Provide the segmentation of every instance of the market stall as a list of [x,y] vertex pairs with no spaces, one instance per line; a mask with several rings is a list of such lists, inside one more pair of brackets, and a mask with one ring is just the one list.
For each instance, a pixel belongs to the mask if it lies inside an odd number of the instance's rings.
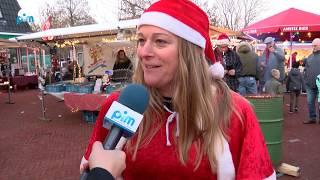
[[[51,79],[46,81],[46,91],[59,99],[63,99],[66,105],[72,111],[82,111],[86,120],[92,119],[93,115],[98,111],[102,101],[108,94],[117,89],[124,86],[128,82],[108,82],[107,79],[112,80],[113,67],[115,63],[117,56],[119,50],[123,50],[133,65],[135,62],[135,54],[136,42],[135,33],[137,20],[127,20],[112,24],[99,24],[57,29],[50,29],[40,32],[18,37],[18,41],[28,42],[33,41],[37,41],[45,43],[52,51],[52,62],[55,66],[50,67],[50,71],[55,71],[61,74],[61,78],[51,77]],[[51,40],[43,40],[43,37],[52,37]],[[67,79],[65,74],[68,74],[71,78]]]
[[223,27],[214,26],[210,26],[209,31],[210,38],[211,40],[213,45],[215,46],[217,38],[222,33],[229,35],[227,36],[230,37],[231,45],[236,46],[240,41],[247,40],[252,40],[254,39],[240,31],[236,31]]
[[291,8],[274,15],[257,22],[246,27],[241,31],[257,38],[258,39],[263,39],[269,36],[276,38],[276,41],[291,41],[289,40],[296,41],[305,42],[312,41],[315,37],[319,37],[320,33],[320,15],[315,14],[297,9]]
[[[315,37],[320,37],[320,15],[315,14],[297,9],[291,8],[286,10],[262,20],[248,26],[241,31],[258,39],[263,40],[269,36],[274,37],[276,41],[286,44],[284,48],[289,56],[293,54],[299,47],[304,47],[303,50],[299,50],[298,55],[302,58],[307,56],[311,49],[306,51],[304,48],[308,46],[302,45],[305,43],[311,42]],[[297,43],[303,43],[300,45]],[[287,59],[292,59],[291,57]]]

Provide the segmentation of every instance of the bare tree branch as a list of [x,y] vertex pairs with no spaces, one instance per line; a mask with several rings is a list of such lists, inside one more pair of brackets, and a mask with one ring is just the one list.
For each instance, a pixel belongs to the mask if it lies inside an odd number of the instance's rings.
[[[214,2],[209,6],[209,0],[191,0],[206,12],[212,25],[223,26],[233,30],[237,30],[241,29],[249,24],[255,20],[263,9],[263,6],[268,4],[265,0],[213,0]],[[127,19],[138,18],[143,12],[143,10],[150,6],[152,0],[121,0],[120,10],[119,15],[119,19]]]
[[119,15],[119,19],[131,19],[140,17],[144,10],[151,5],[151,1],[149,0],[121,0],[120,7]]
[[96,23],[96,22],[89,14],[89,9],[87,0],[55,0],[54,3],[50,4],[46,3],[40,10],[40,15],[42,19],[46,19],[50,16],[52,17],[52,21],[51,28],[57,28],[83,25]]
[[222,18],[221,21],[223,26],[233,30],[239,30],[246,26],[255,20],[263,9],[263,6],[267,4],[268,3],[264,0],[215,0],[216,5],[217,3],[219,13]]
[[207,14],[211,25],[218,26],[220,23],[220,19],[218,15],[218,7],[214,5],[210,6],[209,5],[208,0],[191,0],[196,4]]

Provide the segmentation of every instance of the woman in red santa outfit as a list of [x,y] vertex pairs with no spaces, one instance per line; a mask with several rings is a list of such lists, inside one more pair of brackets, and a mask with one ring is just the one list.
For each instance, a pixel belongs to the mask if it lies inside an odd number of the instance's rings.
[[[162,0],[152,4],[142,15],[137,28],[138,44],[137,51],[138,63],[134,73],[133,82],[146,86],[150,93],[150,101],[143,120],[134,136],[127,141],[124,150],[127,156],[126,169],[123,174],[124,179],[219,179],[225,180],[238,179],[275,179],[275,175],[265,142],[255,115],[249,103],[239,95],[230,91],[222,79],[224,72],[222,66],[216,63],[209,69],[207,59],[215,62],[214,56],[209,36],[209,24],[207,15],[198,7],[189,0]],[[85,154],[80,165],[80,172],[88,166],[86,160],[90,156],[92,145],[95,141],[104,141],[108,131],[102,127],[103,119],[113,101],[117,100],[120,92],[116,92],[107,98],[99,114]]]

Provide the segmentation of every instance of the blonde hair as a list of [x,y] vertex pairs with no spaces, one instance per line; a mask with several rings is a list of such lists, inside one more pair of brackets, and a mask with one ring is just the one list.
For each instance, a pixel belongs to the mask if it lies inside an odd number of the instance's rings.
[[[179,37],[178,54],[179,63],[176,75],[174,78],[174,94],[172,98],[173,109],[179,113],[179,135],[177,138],[177,145],[180,162],[185,165],[188,160],[188,153],[192,144],[196,145],[197,153],[196,160],[194,164],[196,170],[198,168],[204,155],[208,157],[213,174],[216,169],[216,156],[214,150],[217,146],[217,142],[221,142],[222,135],[226,137],[225,131],[229,124],[230,115],[233,109],[231,105],[231,96],[228,86],[221,80],[212,80],[210,77],[208,64],[204,56],[203,49]],[[161,127],[163,119],[164,112],[162,101],[162,97],[154,87],[148,87],[150,91],[150,100],[149,105],[144,115],[144,119],[139,127],[138,131],[134,137],[129,140],[126,147],[129,153],[133,153],[133,161],[135,159],[137,152],[140,147],[148,144]],[[143,76],[143,71],[139,61],[133,77],[135,83],[145,84]]]

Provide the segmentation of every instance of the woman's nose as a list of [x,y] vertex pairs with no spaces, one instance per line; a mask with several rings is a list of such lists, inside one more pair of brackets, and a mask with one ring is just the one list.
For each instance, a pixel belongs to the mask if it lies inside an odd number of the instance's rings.
[[146,41],[143,45],[138,45],[138,55],[141,57],[148,57],[152,56],[153,52],[152,43],[151,45],[150,41]]

